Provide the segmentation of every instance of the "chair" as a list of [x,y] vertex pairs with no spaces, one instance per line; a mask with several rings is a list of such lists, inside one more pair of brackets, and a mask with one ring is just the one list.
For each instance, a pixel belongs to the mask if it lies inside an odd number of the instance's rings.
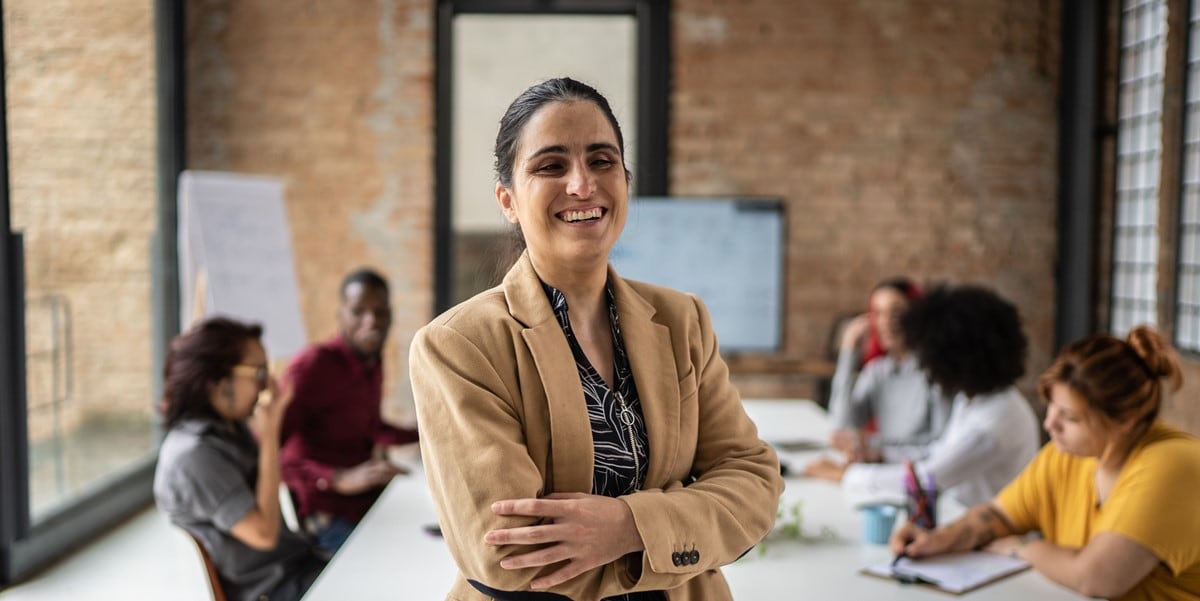
[[228,601],[223,589],[219,576],[206,549],[200,540],[190,533],[188,533],[200,553],[208,579],[212,596],[214,601]]
[[302,526],[295,508],[298,504],[296,497],[286,485],[281,482],[279,491],[280,511],[285,524],[291,531],[303,534]]

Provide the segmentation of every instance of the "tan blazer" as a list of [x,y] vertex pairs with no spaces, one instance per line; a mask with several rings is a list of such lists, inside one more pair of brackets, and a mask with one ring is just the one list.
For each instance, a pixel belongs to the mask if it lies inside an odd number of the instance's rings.
[[[453,308],[420,330],[412,342],[410,365],[426,472],[445,537],[461,574],[446,599],[461,601],[487,600],[466,579],[503,591],[528,591],[531,579],[552,569],[505,570],[499,566],[501,558],[530,548],[494,547],[482,542],[487,530],[532,524],[532,518],[496,517],[488,507],[496,500],[542,496],[554,492],[592,492],[593,442],[581,382],[571,350],[526,253],[499,285]],[[630,506],[646,550],[592,570],[550,590],[576,601],[589,601],[634,591],[667,590],[670,601],[728,600],[732,598],[718,567],[732,562],[756,544],[772,527],[783,486],[776,455],[746,415],[720,355],[706,309],[695,296],[621,278],[609,270],[623,336],[643,409],[649,443],[649,463],[644,490],[620,498]]]

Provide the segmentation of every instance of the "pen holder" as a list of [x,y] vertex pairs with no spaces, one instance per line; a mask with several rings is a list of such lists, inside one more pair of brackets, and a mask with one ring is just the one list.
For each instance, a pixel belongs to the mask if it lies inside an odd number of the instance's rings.
[[907,495],[906,509],[910,522],[919,527],[926,529],[932,529],[937,527],[937,511],[938,491],[934,489],[928,489],[923,492],[923,497],[911,494]]
[[886,544],[890,537],[898,511],[898,507],[891,505],[869,505],[859,509],[863,522],[863,533],[865,541],[872,544]]

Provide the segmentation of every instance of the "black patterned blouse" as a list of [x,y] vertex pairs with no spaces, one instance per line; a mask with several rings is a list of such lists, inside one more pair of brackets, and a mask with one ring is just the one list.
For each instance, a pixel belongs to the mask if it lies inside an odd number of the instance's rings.
[[[614,497],[629,494],[641,488],[646,475],[649,444],[639,398],[622,337],[612,287],[606,288],[614,351],[614,375],[616,390],[611,389],[590,362],[573,333],[569,319],[567,301],[564,293],[543,282],[544,288],[573,353],[582,384],[592,431],[595,457],[592,494]],[[608,598],[604,601],[659,601],[665,599],[660,592],[644,592]]]

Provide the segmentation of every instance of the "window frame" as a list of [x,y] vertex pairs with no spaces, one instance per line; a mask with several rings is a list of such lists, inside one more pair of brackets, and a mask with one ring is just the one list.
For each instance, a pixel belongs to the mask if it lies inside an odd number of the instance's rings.
[[439,0],[436,4],[435,58],[436,88],[435,108],[434,272],[433,314],[438,314],[451,307],[453,296],[454,268],[454,236],[452,218],[452,111],[453,87],[452,58],[454,17],[461,14],[485,14],[634,15],[637,22],[637,151],[638,163],[635,167],[634,194],[641,196],[668,196],[668,143],[670,72],[669,43],[670,39],[669,0]]
[[[1123,73],[1126,24],[1124,17],[1129,14],[1124,5],[1128,0],[1114,2],[1117,14],[1115,99],[1113,169],[1108,276],[1109,286],[1107,319],[1103,329],[1111,331],[1122,321],[1129,321],[1128,327],[1144,322],[1139,314],[1148,312],[1156,325],[1163,321],[1160,309],[1164,294],[1159,285],[1159,273],[1164,263],[1161,250],[1163,246],[1162,201],[1169,178],[1163,176],[1169,164],[1167,113],[1168,76],[1171,35],[1170,20],[1173,13],[1169,0],[1144,0],[1135,10],[1159,2],[1167,13],[1163,40],[1162,73],[1137,74],[1141,80],[1147,75],[1161,77],[1157,106],[1145,108],[1157,116],[1157,123],[1141,127],[1156,128],[1157,140],[1152,140],[1158,156],[1149,167],[1153,168],[1153,195],[1139,199],[1155,212],[1147,224],[1134,217],[1127,223],[1119,217],[1126,207],[1122,202],[1121,185],[1129,183],[1119,176],[1123,166],[1121,162],[1123,146],[1121,126],[1123,114],[1126,110],[1121,103],[1122,83],[1130,74]],[[1123,280],[1121,266],[1146,267],[1146,261],[1153,261],[1146,273],[1138,272],[1124,276],[1154,278],[1147,291],[1154,296],[1149,299],[1139,298],[1148,288],[1134,283],[1128,289],[1117,287]],[[1117,234],[1123,228],[1143,228],[1152,227],[1152,247],[1145,249],[1145,257],[1137,250],[1130,250],[1132,259],[1119,252],[1125,244],[1132,243],[1139,246],[1147,240],[1144,236],[1124,237]],[[1132,171],[1143,172],[1148,165],[1140,161],[1129,166]],[[1121,301],[1150,303],[1148,307],[1124,307]],[[1127,118],[1135,120],[1150,116],[1145,113],[1130,113]],[[1139,137],[1148,132],[1143,129],[1126,133]],[[1119,319],[1119,311],[1132,314],[1126,319]],[[1141,204],[1135,201],[1132,208],[1136,208]],[[1126,332],[1113,332],[1121,336]],[[1139,180],[1132,176],[1126,179]]]
[[[0,514],[0,587],[19,581],[69,553],[116,524],[151,504],[155,457],[149,457],[76,497],[68,504],[33,522],[30,514],[27,418],[25,384],[23,259],[19,234],[11,232],[8,157],[6,82],[3,22],[0,18],[0,358],[0,433]],[[178,303],[176,194],[177,179],[184,167],[184,4],[170,0],[154,0],[154,14],[157,163],[156,169],[157,229],[151,248],[153,367],[160,374],[166,347],[179,330]],[[154,378],[152,398],[161,394],[161,379]]]
[[[1183,197],[1184,173],[1183,166],[1187,123],[1185,102],[1188,72],[1187,59],[1191,5],[1190,0],[1166,0],[1166,45],[1163,61],[1163,85],[1160,112],[1160,162],[1158,170],[1158,191],[1154,200],[1156,208],[1157,245],[1152,250],[1157,265],[1152,274],[1156,295],[1154,306],[1155,326],[1167,339],[1176,342],[1179,312],[1178,293],[1180,289],[1180,260],[1182,249],[1182,224],[1180,220]],[[1108,77],[1104,89],[1106,96],[1106,115],[1101,130],[1108,134],[1107,146],[1103,146],[1103,195],[1104,219],[1101,235],[1105,240],[1104,257],[1105,291],[1101,299],[1098,320],[1101,331],[1108,331],[1113,322],[1113,295],[1115,254],[1117,146],[1119,142],[1117,130],[1117,114],[1119,90],[1120,39],[1124,26],[1122,19],[1123,9],[1121,0],[1111,0],[1107,6],[1108,30],[1108,55],[1105,60]],[[1186,356],[1196,359],[1200,352],[1188,349],[1179,349]],[[1112,332],[1120,337],[1126,332]]]
[[[1185,245],[1188,239],[1183,217],[1187,184],[1186,154],[1188,149],[1187,130],[1189,126],[1188,101],[1193,100],[1200,105],[1200,93],[1193,99],[1189,99],[1188,92],[1193,85],[1200,92],[1200,54],[1196,58],[1197,68],[1193,71],[1191,64],[1193,25],[1196,29],[1195,35],[1200,36],[1200,11],[1194,1],[1181,0],[1180,18],[1183,23],[1182,41],[1180,51],[1182,56],[1179,137],[1178,191],[1174,205],[1176,212],[1176,226],[1173,231],[1176,238],[1174,246],[1175,271],[1171,298],[1172,342],[1181,353],[1191,357],[1200,356],[1200,338],[1193,347],[1181,343],[1179,326],[1182,312],[1180,294],[1184,287],[1185,271],[1183,267]],[[1200,294],[1200,274],[1197,274],[1193,283],[1195,290]],[[1192,238],[1192,243],[1200,247],[1200,230]],[[1200,188],[1200,168],[1196,174],[1195,188]],[[1200,298],[1191,300],[1193,304],[1200,305]],[[1200,109],[1193,115],[1200,121]],[[1200,148],[1200,136],[1197,136],[1196,146]],[[1200,122],[1193,125],[1200,132]],[[1190,80],[1194,74],[1197,81]],[[1196,19],[1192,20],[1194,11]],[[1200,220],[1194,225],[1200,225]]]

